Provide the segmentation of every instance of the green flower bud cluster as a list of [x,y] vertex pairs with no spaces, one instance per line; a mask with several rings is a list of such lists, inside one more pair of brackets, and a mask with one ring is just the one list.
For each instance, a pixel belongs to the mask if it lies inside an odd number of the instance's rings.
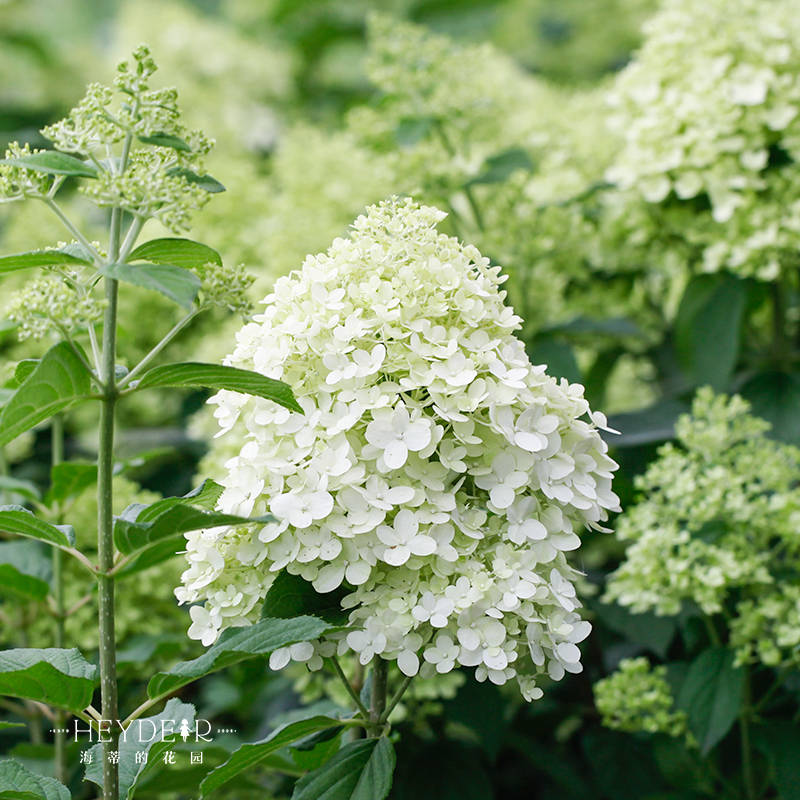
[[707,616],[724,612],[730,621],[731,641],[740,662],[758,659],[771,666],[786,660],[800,663],[800,592],[790,588],[800,577],[800,543],[797,532],[800,521],[800,488],[796,485],[800,467],[800,449],[767,438],[768,423],[749,415],[749,405],[739,397],[715,396],[709,388],[699,391],[690,416],[681,417],[676,427],[677,444],[667,444],[637,483],[642,499],[617,520],[617,537],[631,542],[622,564],[610,577],[603,600],[616,601],[637,613],[652,610],[661,615],[677,615],[687,601],[696,604]]
[[[34,172],[12,164],[0,164],[0,203],[5,203],[31,196],[40,197],[46,195],[49,190],[52,180],[51,176],[41,173]],[[36,149],[31,149],[29,145],[21,146],[15,142],[10,144],[5,153],[6,159],[30,156],[43,151]]]
[[623,659],[619,664],[618,670],[608,677],[597,682],[593,687],[596,707],[603,717],[602,722],[606,727],[626,732],[662,733],[672,737],[691,736],[687,729],[687,716],[683,710],[674,710],[674,698],[667,678],[667,668],[663,666],[652,667],[645,657],[631,659]]
[[50,270],[43,276],[34,279],[12,295],[5,311],[8,320],[18,323],[17,334],[20,341],[30,338],[40,339],[52,332],[63,335],[99,322],[107,301],[91,295],[91,276],[88,271],[78,268]]
[[249,295],[249,290],[255,280],[255,276],[248,272],[243,265],[229,266],[212,263],[208,263],[194,270],[202,280],[200,306],[221,307],[242,315],[249,315],[253,309],[253,305]]

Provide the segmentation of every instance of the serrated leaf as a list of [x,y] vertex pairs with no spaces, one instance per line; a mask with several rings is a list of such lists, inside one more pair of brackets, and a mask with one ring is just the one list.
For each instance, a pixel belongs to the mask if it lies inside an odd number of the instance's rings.
[[289,386],[283,382],[268,378],[258,373],[227,366],[189,362],[185,363],[162,365],[151,370],[137,383],[140,389],[166,386],[173,387],[189,386],[222,389],[254,395],[271,400],[292,411],[302,412]]
[[51,560],[42,550],[41,544],[30,541],[13,541],[0,543],[0,594],[12,594],[28,600],[40,601],[46,598],[50,589],[50,582],[52,575]]
[[180,137],[174,135],[161,133],[157,133],[149,136],[136,136],[141,143],[157,146],[167,147],[184,152],[191,152],[191,148],[189,144]]
[[77,649],[25,649],[0,651],[0,694],[33,700],[69,710],[74,713],[81,712],[91,704],[94,687],[95,666],[88,663]]
[[146,264],[113,264],[100,267],[97,271],[106,277],[122,281],[158,292],[187,310],[191,308],[198,294],[201,283],[200,278],[189,270],[168,264]]
[[[136,786],[140,779],[154,768],[166,752],[172,748],[177,737],[169,732],[169,728],[177,734],[184,719],[191,728],[195,722],[195,708],[174,698],[169,700],[161,714],[135,720],[126,730],[125,736],[120,736],[118,749],[119,755],[119,798],[126,800],[134,796]],[[103,785],[103,769],[102,744],[97,744],[90,749],[91,761],[86,770],[85,778],[101,786]],[[136,763],[137,753],[147,752],[147,763]],[[167,722],[173,722],[172,726],[166,726]],[[162,729],[166,735],[162,737]],[[152,741],[148,741],[152,735]]]
[[15,493],[27,499],[35,501],[41,499],[41,494],[37,486],[30,481],[18,479],[8,476],[0,476],[0,492],[9,493]]
[[42,173],[80,177],[98,178],[98,171],[92,165],[84,162],[77,158],[63,153],[52,151],[47,151],[28,155],[0,159],[0,163],[4,163],[16,167],[20,167]]
[[309,719],[282,726],[260,741],[240,746],[226,762],[211,772],[201,783],[201,796],[205,797],[247,769],[260,762],[268,756],[289,744],[321,730],[341,727],[341,720],[320,716],[316,716]]
[[179,167],[174,167],[167,170],[167,175],[174,177],[184,177],[188,183],[197,185],[201,188],[210,193],[220,193],[226,191],[225,186],[208,174],[200,175],[188,169]]
[[21,386],[34,372],[41,362],[41,359],[23,359],[16,365],[14,373],[14,382],[17,387]]
[[96,464],[76,462],[63,462],[52,467],[51,474],[51,485],[47,495],[48,503],[61,502],[78,497],[87,489],[97,482],[98,469]]
[[[71,796],[68,788],[54,778],[47,777],[34,773],[18,762],[12,759],[0,761],[0,800],[70,800]],[[11,724],[5,723],[6,727]]]
[[195,269],[210,263],[222,266],[222,260],[220,254],[215,250],[201,243],[186,239],[178,238],[162,238],[145,242],[134,250],[129,257],[129,261],[139,260],[172,264],[185,269]]
[[300,576],[291,574],[284,570],[278,575],[266,595],[261,614],[262,618],[292,619],[301,616],[313,616],[324,620],[332,625],[343,626],[348,623],[348,612],[341,607],[341,600],[351,592],[341,588],[325,594],[319,593],[314,589],[312,584],[306,581]]
[[208,512],[182,504],[177,504],[169,508],[152,521],[132,521],[119,517],[114,523],[114,541],[117,548],[124,555],[130,555],[170,537],[175,537],[190,531],[222,526],[241,525],[274,521],[274,517],[267,516],[250,519],[243,517],[215,512]]
[[377,739],[367,739],[349,743],[319,769],[307,775],[296,784],[292,800],[342,800],[383,800],[391,789],[395,760],[394,748],[388,738],[382,737]]
[[73,547],[76,541],[75,532],[71,525],[53,525],[38,518],[30,511],[21,506],[13,505],[0,506],[0,530],[44,541],[60,547]]
[[534,165],[526,151],[520,148],[515,148],[486,159],[483,170],[480,175],[470,180],[467,185],[490,184],[499,183],[505,181],[517,170],[533,171]]
[[210,510],[214,509],[217,502],[224,491],[224,487],[212,479],[205,479],[199,486],[184,496],[184,499],[191,500],[191,504],[203,508]]
[[0,416],[0,446],[5,445],[17,436],[70,405],[78,397],[88,395],[91,388],[91,376],[69,343],[61,342],[47,352],[38,366],[6,404]]
[[735,652],[723,646],[708,648],[692,662],[677,699],[677,706],[687,712],[689,727],[699,744],[704,756],[728,733],[738,716],[742,708],[745,673],[742,668],[734,667]]
[[341,748],[343,727],[338,727],[321,731],[306,738],[290,748],[293,760],[302,769],[310,771],[317,769],[330,759]]
[[257,656],[268,655],[278,648],[304,641],[312,640],[335,628],[322,620],[310,617],[300,617],[290,620],[263,619],[251,627],[226,629],[218,641],[201,656],[193,660],[179,663],[169,671],[156,674],[149,682],[148,694],[151,698],[164,695],[205,675],[246,659]]
[[60,265],[71,265],[92,266],[92,261],[66,253],[62,250],[39,250],[0,257],[0,274],[30,268],[55,266]]

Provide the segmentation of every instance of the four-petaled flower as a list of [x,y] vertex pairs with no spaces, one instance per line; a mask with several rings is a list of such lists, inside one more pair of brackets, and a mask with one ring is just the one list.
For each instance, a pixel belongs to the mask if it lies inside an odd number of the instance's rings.
[[419,522],[415,513],[408,509],[402,509],[395,517],[392,526],[384,525],[379,526],[377,532],[378,538],[387,547],[381,557],[385,562],[394,566],[405,564],[412,555],[421,556],[431,555],[436,549],[436,541],[428,535],[419,533]]
[[366,430],[366,441],[383,452],[383,460],[388,470],[400,469],[406,462],[409,451],[417,452],[422,450],[430,444],[432,435],[430,421],[417,413],[416,420],[412,421],[404,404],[400,403],[388,418],[378,418],[369,423]]

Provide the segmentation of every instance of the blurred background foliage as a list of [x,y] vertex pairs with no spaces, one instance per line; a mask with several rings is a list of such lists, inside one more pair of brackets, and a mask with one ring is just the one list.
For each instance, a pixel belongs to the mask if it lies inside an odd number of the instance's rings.
[[[531,358],[559,377],[583,383],[592,406],[610,415],[622,505],[621,536],[588,533],[577,564],[586,572],[582,595],[596,630],[583,647],[584,672],[553,685],[531,706],[490,684],[458,681],[416,694],[403,706],[394,798],[450,800],[606,798],[610,800],[800,797],[798,706],[800,695],[800,505],[796,486],[800,432],[800,238],[800,34],[790,0],[695,0],[543,0],[0,0],[0,141],[45,146],[38,129],[64,116],[90,81],[108,82],[116,62],[142,41],[151,47],[165,84],[177,86],[187,122],[218,140],[207,169],[227,187],[198,218],[193,235],[254,273],[253,301],[263,299],[274,281],[342,234],[364,207],[395,193],[438,205],[450,213],[442,228],[474,244],[508,272],[508,297],[525,321],[521,334]],[[210,442],[217,426],[195,394],[129,403],[118,448],[121,501],[184,493],[203,476],[219,475],[230,452]],[[193,690],[199,713],[239,732],[216,740],[202,769],[224,760],[226,749],[264,735],[276,711],[291,716],[301,704],[345,702],[295,666],[275,675],[258,659],[207,679]],[[175,658],[195,656],[200,645],[187,639],[188,614],[173,601],[182,566],[179,559],[127,581],[118,606],[124,696],[135,706],[147,675]],[[26,502],[25,491],[47,489],[50,433],[46,427],[4,449],[0,485],[5,501]],[[159,296],[135,288],[125,296],[120,348],[134,361],[174,324],[176,310]],[[12,254],[65,239],[57,223],[29,205],[0,206],[0,251]],[[49,646],[51,622],[41,597],[5,595],[0,611],[7,646]],[[232,350],[240,319],[217,312],[194,323],[179,340],[173,357],[215,362]],[[29,731],[0,731],[2,750],[47,774],[52,754],[45,723],[33,707],[11,705]],[[300,767],[286,753],[281,771],[255,770],[229,794],[238,798],[284,796]],[[94,601],[75,574],[67,602],[81,604],[66,626],[70,642],[92,653]],[[191,798],[201,767],[152,771],[141,796]],[[34,546],[0,542],[0,567],[48,582],[47,557]],[[20,359],[41,355],[47,342],[18,341],[13,323],[0,322],[4,377]],[[69,459],[93,454],[92,419],[82,413],[67,418]],[[94,511],[87,493],[77,505],[79,538],[92,541]],[[87,229],[104,224],[67,195],[64,202]],[[13,274],[0,287],[6,301],[26,280]],[[715,398],[705,387],[744,397],[750,404]],[[71,788],[78,797],[88,792],[76,771]]]

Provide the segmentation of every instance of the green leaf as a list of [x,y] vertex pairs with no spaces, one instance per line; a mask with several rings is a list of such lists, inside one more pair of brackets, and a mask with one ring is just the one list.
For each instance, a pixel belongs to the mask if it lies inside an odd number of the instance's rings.
[[717,391],[727,390],[738,360],[742,327],[749,283],[730,274],[718,273],[714,275],[701,275],[692,279],[687,286],[675,320],[675,337],[677,353],[680,361],[695,385],[709,385]]
[[271,400],[292,411],[302,412],[289,386],[282,382],[261,375],[255,372],[225,366],[188,362],[184,363],[163,365],[150,370],[137,384],[140,389],[166,386],[175,387],[190,386],[229,390],[254,395]]
[[262,619],[251,627],[226,629],[218,641],[199,657],[193,660],[179,663],[169,671],[156,674],[149,682],[148,695],[152,698],[171,692],[205,675],[222,669],[232,664],[257,656],[268,655],[278,648],[304,641],[310,641],[335,628],[322,620],[310,617],[299,617],[291,620]]
[[800,445],[800,376],[796,373],[787,373],[776,371],[758,373],[741,388],[741,395],[752,404],[753,414],[765,419],[773,425],[769,435],[777,439],[796,445]]
[[92,165],[72,156],[54,151],[47,151],[29,155],[0,159],[0,163],[4,163],[16,167],[20,167],[37,172],[51,174],[93,178],[98,178],[98,172]]
[[480,175],[468,181],[467,186],[482,184],[492,184],[504,182],[517,170],[524,170],[530,172],[534,171],[534,165],[526,151],[520,148],[515,148],[486,159],[483,170]]
[[167,147],[184,152],[191,152],[191,147],[187,142],[178,136],[162,133],[158,133],[148,136],[136,136],[141,143],[157,146]]
[[201,188],[210,193],[220,193],[226,191],[225,186],[208,174],[200,175],[186,168],[174,167],[167,170],[167,174],[172,177],[184,177],[189,184],[196,184]]
[[88,395],[91,388],[91,376],[69,343],[61,342],[47,352],[39,365],[16,392],[3,409],[0,419],[0,446],[5,445],[17,436],[70,405],[77,397]]
[[17,387],[21,386],[30,376],[34,372],[41,362],[41,359],[23,359],[16,365],[14,373],[14,382]]
[[295,763],[302,769],[309,771],[318,769],[334,755],[341,748],[343,727],[331,728],[312,735],[290,748],[291,755]]
[[368,739],[348,743],[332,758],[319,769],[307,775],[296,784],[292,800],[346,800],[383,800],[391,789],[395,760],[394,748],[388,738],[383,737],[376,739]]
[[18,762],[12,759],[0,761],[0,800],[70,800],[71,796],[69,790],[55,778],[47,777],[34,773]]
[[69,710],[74,713],[81,712],[91,704],[94,687],[94,678],[97,668],[86,661],[77,649],[49,649],[15,649],[0,652],[0,694],[33,700]]
[[41,601],[47,597],[50,589],[50,581],[52,577],[51,560],[43,551],[42,545],[31,541],[11,541],[0,543],[0,593],[16,595],[27,600]]
[[589,605],[604,624],[630,641],[642,645],[662,659],[666,657],[668,650],[678,628],[677,617],[657,616],[652,613],[633,613],[625,607],[614,603],[609,604],[590,601]]
[[201,282],[198,276],[189,270],[168,264],[113,264],[100,267],[97,271],[106,277],[124,281],[128,283],[158,292],[187,310],[191,308],[196,298],[200,288]]
[[800,731],[795,723],[771,720],[765,725],[760,725],[753,728],[753,740],[756,748],[767,756],[775,776],[775,785],[779,800],[800,800]]
[[285,746],[316,732],[333,728],[341,728],[341,720],[323,716],[316,716],[309,719],[282,726],[260,741],[243,745],[236,750],[226,762],[211,772],[201,783],[201,796],[205,797],[215,790],[231,780],[245,770],[260,762],[265,758]]
[[26,728],[27,726],[23,723],[14,723],[6,721],[0,721],[0,732],[8,729],[19,728]]
[[204,244],[187,239],[175,238],[162,238],[149,241],[136,248],[129,256],[129,261],[139,260],[172,264],[185,269],[195,269],[210,263],[222,266],[222,259],[218,252]]
[[57,266],[58,265],[71,265],[92,266],[92,261],[71,255],[61,250],[38,250],[24,253],[0,257],[0,274],[28,268]]
[[41,494],[37,486],[30,481],[18,479],[8,476],[0,476],[0,492],[17,494],[29,500],[36,501],[41,498]]
[[633,447],[673,439],[675,423],[680,415],[691,412],[688,404],[677,400],[665,400],[639,411],[615,415],[609,418],[609,426],[620,431],[620,435],[614,437],[614,446],[618,447]]
[[581,381],[581,373],[573,349],[569,344],[550,337],[540,337],[528,348],[528,354],[532,364],[547,364],[547,374],[556,378],[565,378],[571,383]]
[[159,515],[152,521],[140,521],[141,513],[136,521],[121,517],[116,520],[114,526],[114,543],[123,555],[130,555],[158,543],[166,538],[175,537],[190,531],[221,526],[272,522],[275,518],[269,515],[251,519],[243,517],[215,512],[208,512],[181,504],[176,504]]
[[302,616],[310,616],[322,619],[332,625],[345,626],[348,622],[348,612],[341,607],[341,600],[351,592],[342,588],[324,594],[318,593],[311,584],[298,575],[292,575],[283,569],[276,578],[266,595],[261,614],[262,618],[292,619]]
[[677,706],[687,712],[689,727],[700,745],[701,752],[705,755],[727,734],[739,715],[742,705],[745,673],[740,667],[734,667],[735,653],[724,646],[708,648],[692,663],[677,699]]
[[[124,737],[120,736],[118,749],[119,755],[119,797],[123,800],[133,797],[138,781],[156,766],[166,752],[172,748],[177,738],[169,729],[177,733],[184,719],[192,729],[195,721],[195,707],[174,698],[169,700],[164,709],[160,714],[151,717],[138,719],[131,723]],[[103,786],[103,767],[102,744],[97,744],[89,751],[92,756],[91,762],[86,768],[85,779]],[[137,753],[147,752],[147,763],[136,763]]]
[[0,506],[0,529],[12,533],[47,542],[63,548],[74,546],[76,541],[75,532],[71,525],[52,525],[34,516],[32,512],[22,506],[10,505]]
[[80,496],[84,491],[97,482],[98,469],[96,464],[76,462],[65,462],[53,466],[51,470],[51,485],[47,495],[48,505],[56,502],[60,503]]

